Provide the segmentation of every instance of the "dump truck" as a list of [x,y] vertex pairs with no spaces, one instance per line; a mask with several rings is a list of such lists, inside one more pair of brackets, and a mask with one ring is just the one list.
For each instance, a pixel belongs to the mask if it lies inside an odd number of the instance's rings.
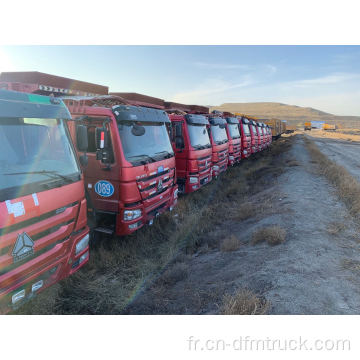
[[227,171],[228,161],[229,141],[227,136],[226,127],[227,123],[225,119],[220,116],[216,113],[207,115],[209,122],[208,128],[212,147],[212,176],[216,178],[223,172]]
[[[87,165],[83,167],[85,179],[85,193],[88,204],[88,214],[91,221],[94,235],[99,233],[121,235],[128,235],[147,224],[151,225],[156,217],[168,210],[172,210],[177,203],[178,187],[176,183],[175,158],[167,128],[170,121],[166,111],[148,107],[138,106],[137,100],[130,100],[114,95],[108,95],[108,87],[40,73],[7,73],[6,79],[2,79],[8,86],[19,85],[21,78],[32,83],[20,83],[24,90],[30,89],[34,92],[48,92],[61,97],[71,113],[73,120],[66,122],[81,161],[81,152],[78,141],[79,134],[86,129],[88,139],[87,158]],[[92,94],[89,96],[83,96],[84,92]],[[62,88],[68,84],[70,88]],[[15,84],[11,83],[13,78]],[[77,94],[73,95],[74,90]]]
[[[190,193],[199,189],[204,185],[212,181],[212,148],[207,128],[210,125],[207,116],[193,113],[192,108],[188,105],[172,102],[164,102],[165,108],[172,124],[171,133],[171,139],[175,155],[176,163],[177,181],[180,193]],[[209,111],[201,109],[205,113]]]
[[233,166],[241,161],[241,139],[239,123],[239,119],[233,114],[228,112],[223,112],[222,116],[226,121],[226,129],[227,135],[229,142],[229,148],[228,165]]
[[323,130],[328,131],[336,131],[336,125],[334,124],[330,124],[324,123],[323,126]]
[[238,116],[239,123],[240,127],[241,138],[242,158],[249,158],[252,152],[252,145],[251,134],[249,126],[250,126],[250,120],[242,116]]
[[311,123],[312,122],[305,122],[304,125],[304,131],[311,131],[312,126]]
[[272,139],[274,140],[278,139],[281,135],[282,131],[281,124],[281,120],[273,118],[271,119],[266,119],[262,121],[271,128],[272,135]]
[[[20,306],[43,290],[74,273],[87,263],[89,258],[89,229],[87,225],[86,206],[83,177],[65,122],[71,120],[71,115],[62,100],[56,98],[5,90],[0,90],[0,228],[0,313],[5,313]],[[87,144],[87,136],[83,130],[77,135],[84,151]]]

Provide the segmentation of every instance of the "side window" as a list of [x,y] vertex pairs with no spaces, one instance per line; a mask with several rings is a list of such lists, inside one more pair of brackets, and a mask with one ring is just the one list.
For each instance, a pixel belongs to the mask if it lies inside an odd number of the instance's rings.
[[95,127],[88,127],[88,152],[90,152],[95,153],[97,149],[96,150],[95,133]]
[[182,128],[182,122],[175,122],[173,125],[173,139],[172,139],[175,144],[175,147],[178,149],[183,149],[184,147],[184,142]]

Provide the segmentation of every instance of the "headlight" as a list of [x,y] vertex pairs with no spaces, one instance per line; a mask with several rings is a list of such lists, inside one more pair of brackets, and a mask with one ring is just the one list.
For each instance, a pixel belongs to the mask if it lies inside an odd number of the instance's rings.
[[213,170],[216,171],[220,170],[219,169],[219,166],[215,165],[214,167],[213,165]]
[[234,160],[234,156],[229,156],[229,160]]
[[178,189],[179,188],[175,189],[174,194],[174,199],[176,199],[178,195]]
[[133,220],[140,217],[142,214],[141,210],[139,209],[135,209],[137,210],[125,210],[124,213],[124,220],[127,221]]
[[76,248],[75,255],[77,255],[87,247],[89,243],[89,234],[88,234],[80,240],[78,242],[76,245]]
[[191,184],[195,184],[198,183],[198,178],[196,177],[190,177],[189,180],[190,185]]

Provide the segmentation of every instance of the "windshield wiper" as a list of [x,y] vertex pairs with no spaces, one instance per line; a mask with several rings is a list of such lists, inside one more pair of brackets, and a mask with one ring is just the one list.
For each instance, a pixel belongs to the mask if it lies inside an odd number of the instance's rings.
[[155,155],[165,154],[166,155],[165,158],[170,158],[174,156],[174,154],[167,151],[159,151],[161,152],[156,152]]
[[50,178],[57,179],[61,179],[68,182],[73,182],[73,180],[71,177],[60,174],[56,171],[52,171],[43,170],[39,171],[34,171],[24,172],[8,173],[2,174],[5,175],[17,175],[36,174],[40,174],[49,176]]
[[138,155],[130,156],[129,159],[138,158],[145,158],[148,160],[142,159],[144,160],[139,160],[142,164],[146,164],[150,162],[154,162],[158,161],[154,158],[146,154],[140,154],[142,155]]

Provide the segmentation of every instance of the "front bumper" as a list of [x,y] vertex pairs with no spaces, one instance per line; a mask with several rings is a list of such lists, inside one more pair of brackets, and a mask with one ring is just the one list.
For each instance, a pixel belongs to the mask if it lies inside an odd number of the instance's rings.
[[[154,218],[159,216],[159,215],[167,210],[172,210],[177,203],[178,195],[178,185],[176,184],[168,188],[164,193],[157,196],[158,199],[159,200],[146,207],[146,202],[142,201],[139,205],[129,208],[122,208],[116,216],[116,235],[121,236],[129,235],[134,232],[138,230],[146,224],[152,224]],[[127,210],[137,210],[137,209],[141,210],[141,216],[135,219],[128,221],[124,220],[124,211]]]
[[[34,259],[29,261],[35,264],[39,264],[39,268],[31,272],[29,276],[16,284],[0,292],[0,314],[3,314],[18,308],[44,290],[54,284],[66,278],[74,273],[86,264],[89,260],[89,246],[83,249],[79,254],[75,255],[75,250],[77,242],[90,233],[87,226],[76,234],[72,234],[67,241],[59,245],[69,247],[70,251],[67,251],[61,258],[55,258],[51,263],[48,259],[44,265],[43,263],[49,254],[47,253],[43,254]],[[18,293],[22,293],[25,295],[13,305],[13,299]],[[33,289],[35,284],[43,284],[34,291]],[[53,250],[55,253],[57,244]],[[80,257],[82,260],[80,263]]]

